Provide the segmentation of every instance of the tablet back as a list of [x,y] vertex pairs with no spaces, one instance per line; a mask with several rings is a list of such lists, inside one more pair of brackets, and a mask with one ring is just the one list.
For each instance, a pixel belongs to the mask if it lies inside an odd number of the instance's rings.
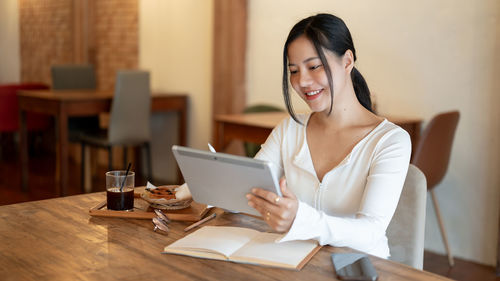
[[248,201],[245,196],[254,187],[258,187],[269,190],[281,196],[278,179],[273,173],[270,162],[255,159],[220,153],[216,153],[184,147],[174,145],[172,148],[173,153],[194,200],[199,203],[207,204],[223,208],[232,211],[242,212],[254,215],[260,215],[258,212],[247,204]]

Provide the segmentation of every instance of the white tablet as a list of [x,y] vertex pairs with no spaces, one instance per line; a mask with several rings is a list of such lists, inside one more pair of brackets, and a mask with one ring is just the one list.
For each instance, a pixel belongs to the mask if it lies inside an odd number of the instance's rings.
[[217,153],[173,145],[172,149],[173,153],[191,193],[193,198],[196,202],[220,207],[228,210],[246,213],[261,216],[256,210],[248,205],[248,201],[244,195],[250,193],[252,188],[257,187],[271,191],[282,197],[277,176],[273,172],[272,163],[266,161],[221,153]]

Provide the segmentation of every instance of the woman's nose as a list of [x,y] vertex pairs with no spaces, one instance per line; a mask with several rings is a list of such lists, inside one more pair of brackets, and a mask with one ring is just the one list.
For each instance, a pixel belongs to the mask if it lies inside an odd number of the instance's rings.
[[312,84],[312,80],[311,77],[307,71],[302,71],[300,72],[299,73],[300,77],[299,78],[299,83],[301,87],[306,87]]

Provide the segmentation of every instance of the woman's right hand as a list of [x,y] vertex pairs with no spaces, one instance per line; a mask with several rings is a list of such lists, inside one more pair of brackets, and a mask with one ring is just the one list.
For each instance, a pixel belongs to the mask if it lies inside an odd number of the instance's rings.
[[247,199],[249,200],[248,205],[256,209],[262,216],[270,227],[277,232],[285,232],[289,230],[295,218],[298,207],[298,201],[295,195],[287,187],[285,178],[280,179],[280,187],[283,197],[279,197],[276,193],[259,188],[252,189],[252,193],[246,195]]

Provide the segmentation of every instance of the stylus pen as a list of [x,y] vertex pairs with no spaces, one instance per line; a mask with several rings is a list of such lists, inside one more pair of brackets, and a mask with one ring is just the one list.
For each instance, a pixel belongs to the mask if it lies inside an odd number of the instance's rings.
[[209,150],[214,153],[216,153],[216,151],[210,143],[208,143]]
[[213,215],[208,216],[201,220],[192,224],[184,229],[184,231],[188,231],[208,221],[216,217],[216,213],[211,214]]

